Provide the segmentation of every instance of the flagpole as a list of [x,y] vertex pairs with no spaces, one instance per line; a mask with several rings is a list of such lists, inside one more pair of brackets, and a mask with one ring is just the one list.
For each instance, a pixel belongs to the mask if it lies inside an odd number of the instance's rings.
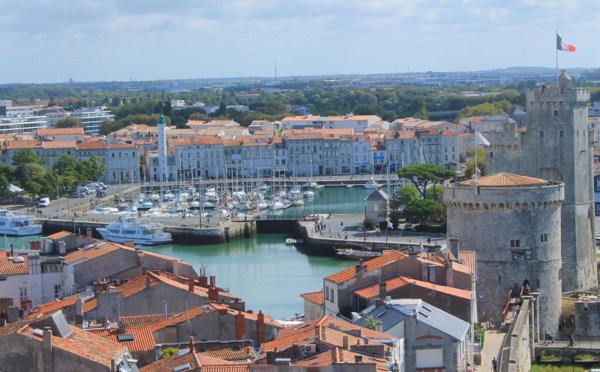
[[556,86],[558,89],[558,81],[559,73],[558,75],[559,70],[558,59],[558,35],[557,30],[556,28],[555,37],[555,42],[557,45],[555,46],[556,62],[556,70],[555,74],[556,78]]

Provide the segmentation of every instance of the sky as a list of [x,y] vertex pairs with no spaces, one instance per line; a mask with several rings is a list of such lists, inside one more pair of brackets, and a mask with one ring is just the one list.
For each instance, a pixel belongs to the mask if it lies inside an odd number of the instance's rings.
[[600,24],[600,5],[594,0],[226,0],[0,0],[0,83],[40,83],[102,81],[260,77],[274,77],[276,68],[278,77],[291,76],[395,73],[434,71],[475,71],[519,66],[556,67],[556,30],[563,40],[576,46],[577,53],[559,52],[559,66],[564,67],[596,67],[600,65],[598,39]]

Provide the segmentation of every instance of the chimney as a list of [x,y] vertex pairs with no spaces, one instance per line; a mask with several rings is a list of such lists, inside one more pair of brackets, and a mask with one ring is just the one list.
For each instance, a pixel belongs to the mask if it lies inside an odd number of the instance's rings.
[[192,278],[188,278],[188,291],[190,292],[194,292],[194,280]]
[[150,289],[151,285],[151,280],[149,276],[147,274],[146,277],[146,289]]
[[210,286],[214,286],[216,285],[215,282],[215,276],[210,276]]
[[43,347],[42,351],[43,355],[43,362],[45,366],[49,367],[54,365],[52,335],[52,331],[50,327],[43,327]]
[[125,332],[125,324],[123,322],[119,322],[118,324],[119,328],[118,333],[120,334],[124,334]]
[[162,303],[163,307],[163,318],[167,318],[168,314],[168,312],[167,301],[163,301]]
[[459,258],[459,250],[460,252],[459,240],[456,238],[450,238],[449,241],[450,251],[454,257],[454,258],[458,260]]
[[78,297],[76,300],[75,305],[75,324],[78,325],[82,326],[83,324],[83,303],[82,299]]
[[92,236],[92,229],[90,228],[86,228],[86,237],[91,238]]
[[241,340],[245,339],[245,318],[241,311],[240,311],[235,315],[236,333],[236,338],[237,340]]
[[210,300],[215,301],[219,301],[219,297],[218,290],[216,287],[212,286],[208,288],[208,296]]
[[199,285],[202,287],[207,288],[208,286],[208,278],[205,276],[200,276],[198,279]]
[[344,336],[343,339],[343,348],[347,350],[349,346],[348,336]]
[[387,294],[387,286],[385,282],[381,282],[379,285],[379,298],[384,299],[386,298]]
[[190,353],[194,353],[195,351],[195,347],[194,340],[193,336],[190,336],[189,347],[190,349]]
[[14,253],[14,249],[13,244],[10,244],[10,257],[12,257]]
[[264,315],[261,310],[257,315],[257,321],[258,345],[262,345],[264,343],[265,339],[265,326]]

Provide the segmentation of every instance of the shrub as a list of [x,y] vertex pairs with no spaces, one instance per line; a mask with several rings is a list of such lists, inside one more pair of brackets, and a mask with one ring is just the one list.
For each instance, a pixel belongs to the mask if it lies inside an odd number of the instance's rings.
[[171,347],[167,347],[169,348],[166,348],[162,351],[161,356],[164,360],[164,358],[168,358],[179,354],[179,349]]

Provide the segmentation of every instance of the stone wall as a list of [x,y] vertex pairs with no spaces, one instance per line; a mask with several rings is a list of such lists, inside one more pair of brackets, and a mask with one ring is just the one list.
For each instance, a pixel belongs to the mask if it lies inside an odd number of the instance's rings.
[[502,345],[501,350],[507,348],[510,350],[508,360],[501,357],[499,371],[520,372],[528,372],[531,368],[531,357],[530,312],[530,300],[524,300],[522,309],[519,313],[508,335],[505,339],[506,343]]
[[561,285],[560,275],[561,267],[560,230],[561,212],[561,202],[563,198],[563,185],[554,185],[530,187],[481,187],[477,190],[471,187],[453,186],[445,187],[443,199],[448,211],[448,238],[457,238],[462,249],[475,250],[477,262],[477,306],[479,319],[485,321],[493,319],[498,325],[501,321],[510,291],[515,288],[520,293],[522,283],[527,279],[530,283],[531,290],[540,293],[540,311],[542,315],[540,322],[543,329],[555,333],[560,315]]

